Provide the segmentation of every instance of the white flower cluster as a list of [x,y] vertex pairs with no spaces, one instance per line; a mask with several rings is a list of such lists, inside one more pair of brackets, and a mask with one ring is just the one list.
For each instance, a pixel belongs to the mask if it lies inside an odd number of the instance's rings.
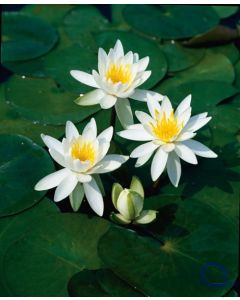
[[[137,158],[136,167],[142,166],[153,156],[151,167],[151,176],[153,181],[157,180],[166,168],[171,182],[174,186],[178,186],[181,174],[181,166],[180,159],[192,164],[197,164],[196,155],[209,158],[218,157],[215,153],[204,145],[193,139],[196,135],[197,130],[209,122],[211,118],[205,112],[191,117],[191,95],[187,96],[179,105],[174,112],[170,101],[167,97],[155,92],[138,89],[138,87],[150,77],[152,71],[146,71],[149,61],[149,57],[140,59],[137,53],[130,52],[124,54],[122,43],[118,40],[114,48],[110,50],[108,54],[100,48],[98,54],[98,72],[93,70],[91,75],[81,71],[72,70],[71,75],[80,82],[95,88],[96,89],[78,98],[75,103],[85,106],[99,104],[104,109],[108,109],[114,106],[119,120],[124,128],[118,135],[129,140],[146,142],[133,150],[130,157]],[[42,139],[49,149],[49,153],[56,162],[64,168],[41,179],[35,186],[36,191],[46,190],[56,187],[54,201],[58,202],[69,196],[71,204],[74,210],[78,210],[85,195],[90,206],[98,215],[102,216],[104,211],[103,196],[98,185],[102,183],[98,174],[114,171],[127,161],[129,157],[116,154],[107,155],[113,134],[113,127],[106,128],[101,134],[97,135],[97,126],[93,117],[80,135],[74,124],[69,121],[66,124],[66,137],[61,142],[47,135],[42,135]],[[118,197],[114,196],[114,205],[120,214],[113,214],[112,218],[126,224],[131,222],[140,223],[149,223],[156,218],[155,211],[142,211],[143,205],[143,196],[138,194],[133,191],[125,189],[120,192]],[[139,111],[134,112],[140,124],[133,124],[133,116],[130,103],[128,98],[146,102],[150,114]],[[135,213],[128,207],[136,207]]]

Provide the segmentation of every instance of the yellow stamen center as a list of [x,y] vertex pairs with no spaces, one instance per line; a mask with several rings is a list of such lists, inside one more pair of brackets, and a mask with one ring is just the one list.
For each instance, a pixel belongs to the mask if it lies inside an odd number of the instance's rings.
[[111,64],[108,69],[106,73],[106,78],[111,80],[114,84],[121,82],[121,83],[125,84],[131,81],[132,75],[131,68],[129,64]]
[[81,139],[78,139],[72,143],[71,148],[71,155],[73,159],[78,159],[81,161],[90,161],[91,165],[92,164],[95,162],[96,156],[96,152],[93,143],[88,141],[85,141]]
[[164,142],[171,142],[175,136],[179,133],[182,128],[182,124],[178,124],[177,120],[175,118],[173,110],[167,119],[166,114],[164,111],[161,117],[158,111],[155,112],[156,118],[156,124],[153,124],[151,121],[150,124],[152,131],[157,138]]

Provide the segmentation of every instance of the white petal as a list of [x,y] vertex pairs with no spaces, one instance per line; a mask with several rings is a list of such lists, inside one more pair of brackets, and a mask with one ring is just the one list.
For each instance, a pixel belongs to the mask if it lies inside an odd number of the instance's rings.
[[114,47],[115,54],[117,59],[124,56],[124,52],[122,44],[120,40],[117,40],[117,41]]
[[176,145],[172,143],[168,143],[163,145],[162,144],[162,149],[166,152],[172,152],[174,150],[175,146]]
[[141,75],[140,80],[135,86],[135,87],[139,86],[144,83],[144,82],[148,80],[148,79],[151,75],[152,72],[150,71],[144,71]]
[[143,127],[141,128],[143,129],[129,129],[121,131],[117,133],[118,135],[126,139],[137,141],[149,141],[153,140],[153,136],[151,136],[148,132],[147,133]]
[[162,101],[161,108],[163,113],[164,111],[165,113],[167,118],[168,118],[173,110],[172,105],[168,97],[166,96],[165,96]]
[[149,63],[149,57],[148,56],[141,59],[137,62],[138,68],[138,72],[140,72],[145,71],[145,70],[147,67]]
[[84,183],[83,185],[86,197],[89,204],[93,211],[100,216],[104,215],[103,214],[104,206],[102,195],[99,188],[98,187],[96,182],[93,177],[92,180],[88,183]]
[[149,94],[147,103],[148,109],[150,113],[154,120],[155,118],[156,120],[156,112],[161,112],[161,107],[158,101],[153,97],[152,98]]
[[159,148],[159,149],[154,156],[151,166],[151,176],[153,181],[156,181],[160,176],[164,170],[167,162],[168,157],[168,153],[166,152],[161,148]]
[[184,127],[189,120],[191,116],[191,107],[190,107],[188,108],[182,113],[178,116],[178,120],[177,118],[179,124],[183,124]]
[[98,86],[94,79],[92,75],[82,71],[76,70],[71,70],[70,72],[71,76],[75,78],[77,80],[86,85],[93,87],[98,88]]
[[121,124],[124,128],[127,128],[128,126],[133,124],[133,117],[131,108],[130,103],[128,99],[124,99],[120,98],[121,99],[118,99],[115,105],[116,113]]
[[208,123],[211,119],[211,117],[202,117],[202,114],[201,114],[194,116],[190,118],[190,119],[184,128],[184,131],[190,131],[194,132],[201,128]]
[[192,150],[188,147],[185,145],[180,143],[175,145],[175,151],[180,158],[185,161],[191,164],[198,164],[196,156]]
[[159,145],[157,145],[152,142],[147,142],[149,143],[145,143],[141,145],[134,149],[130,155],[130,157],[135,158],[137,158],[145,155],[151,153],[159,147]]
[[80,161],[79,159],[75,159],[73,160],[71,156],[65,156],[65,159],[66,163],[71,170],[78,173],[84,172],[89,169],[90,165],[90,162],[88,161]]
[[179,141],[184,141],[192,138],[197,134],[193,132],[182,132],[184,133],[180,133],[176,140],[176,141],[181,142]]
[[70,195],[70,203],[74,212],[78,211],[78,210],[80,207],[84,196],[84,192],[83,185],[79,183],[78,183],[74,190],[73,191]]
[[128,156],[113,154],[109,155],[107,155],[99,162],[89,171],[89,174],[94,174],[94,173],[98,174],[110,172],[115,170],[119,168],[122,164],[126,162],[129,158]]
[[130,66],[133,62],[133,53],[134,52],[130,51],[124,56],[124,63],[126,64],[130,64]]
[[153,118],[151,116],[144,112],[140,111],[135,111],[135,114],[137,118],[142,124],[146,124],[152,122],[153,122]]
[[108,141],[101,139],[99,143],[98,155],[97,160],[98,161],[102,160],[106,155],[110,147],[110,143]]
[[209,158],[216,158],[217,156],[217,154],[215,153],[206,146],[199,142],[194,140],[189,140],[182,143],[184,144],[190,148],[193,152],[199,156]]
[[99,134],[97,138],[100,142],[100,140],[104,140],[108,142],[110,142],[112,138],[113,134],[113,126],[110,126],[110,127],[101,132],[101,134]]
[[134,93],[130,96],[130,98],[136,100],[140,101],[147,102],[148,98],[148,94],[149,94],[153,97],[158,101],[162,101],[162,100],[164,96],[156,92],[145,90],[139,89],[135,89]]
[[92,91],[81,96],[75,100],[75,103],[82,106],[89,106],[99,104],[100,100],[105,96],[105,93],[100,89],[96,89]]
[[115,105],[116,101],[117,101],[117,97],[116,97],[112,95],[106,95],[101,99],[100,104],[101,108],[106,109],[108,109]]
[[53,159],[60,165],[64,167],[66,167],[65,159],[64,155],[60,153],[54,149],[49,149],[49,152]]
[[107,64],[107,60],[108,60],[106,52],[101,48],[99,48],[98,53],[98,68],[99,72],[101,75],[102,77],[105,73]]
[[96,122],[94,118],[91,118],[90,122],[86,125],[82,133],[82,136],[86,139],[95,140],[97,135],[97,129]]
[[176,118],[181,114],[187,109],[190,107],[191,101],[191,94],[189,95],[183,99],[181,103],[178,106],[175,112],[175,116]]
[[176,187],[178,186],[181,175],[181,165],[180,160],[178,156],[175,152],[170,152],[169,155],[167,163],[167,172],[170,180],[172,184]]
[[56,189],[54,196],[54,201],[57,202],[61,201],[62,200],[71,194],[74,189],[76,186],[78,182],[77,178],[75,174],[72,173],[68,175],[68,176],[63,179]]
[[67,176],[68,176],[70,172],[68,169],[65,168],[48,175],[43,178],[35,185],[34,189],[38,191],[47,190],[55,187],[59,185],[62,180]]
[[77,174],[77,178],[80,183],[84,183],[89,182],[92,180],[92,176],[91,175],[83,174]]
[[138,158],[136,162],[135,167],[139,167],[143,165],[149,160],[152,155],[152,151],[151,153],[149,153],[145,155]]
[[133,63],[137,63],[139,61],[139,57],[138,53],[134,53],[133,56]]
[[47,135],[41,134],[41,137],[46,146],[50,149],[54,149],[61,153],[63,153],[63,150],[62,143],[56,139],[52,137]]
[[74,124],[70,121],[67,121],[66,125],[65,134],[68,141],[69,141],[70,143],[73,138],[77,138],[79,137],[79,133],[77,129]]

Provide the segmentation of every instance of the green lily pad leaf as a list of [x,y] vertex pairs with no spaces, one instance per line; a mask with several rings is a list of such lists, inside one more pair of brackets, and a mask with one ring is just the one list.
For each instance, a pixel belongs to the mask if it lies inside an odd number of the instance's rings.
[[239,7],[240,6],[221,5],[223,6],[213,5],[212,7],[216,13],[217,13],[220,18],[226,18],[234,14],[238,11]]
[[[139,288],[143,291],[145,295],[158,297],[163,296],[220,296],[225,294],[233,284],[238,272],[237,267],[238,247],[236,229],[213,209],[209,206],[195,199],[190,199],[176,203],[170,203],[163,205],[159,213],[161,216],[161,210],[167,211],[171,209],[173,216],[167,220],[162,220],[158,217],[158,222],[152,223],[151,227],[157,238],[140,236],[133,231],[118,227],[111,227],[105,235],[100,239],[99,246],[99,254],[106,266],[110,268],[121,278],[130,284]],[[217,286],[210,286],[215,283],[224,283]],[[163,239],[163,244],[159,241]],[[174,206],[175,212],[172,211]],[[222,268],[218,267],[221,264]]]
[[123,10],[124,17],[129,24],[134,28],[144,33],[158,38],[171,39],[177,39],[191,37],[208,31],[216,26],[219,22],[219,18],[215,11],[211,7],[207,6],[185,5],[160,5],[156,6],[150,5],[129,5]]
[[34,190],[35,184],[44,176],[54,171],[54,166],[47,152],[27,138],[19,135],[0,135],[0,192],[1,196],[0,201],[0,216],[8,216],[22,211],[36,204],[43,196],[47,192],[38,192]]
[[229,82],[232,83],[235,77],[234,69],[231,62],[230,61],[227,57],[221,54],[207,53],[204,58],[200,61],[200,63],[186,70],[179,73],[178,73],[177,77],[183,81],[212,80]]
[[28,297],[26,296],[67,296],[67,285],[70,278],[76,273],[83,270],[84,268],[95,269],[101,267],[101,262],[97,253],[97,245],[100,237],[107,231],[110,223],[103,219],[95,217],[90,218],[86,215],[69,213],[63,214],[47,214],[39,218],[32,231],[27,233],[20,239],[9,247],[4,259],[4,279],[11,295]]
[[233,289],[229,291],[225,296],[226,297],[238,297],[238,293],[234,290]]
[[239,51],[235,45],[236,44],[233,43],[229,44],[218,46],[213,47],[209,48],[208,49],[209,52],[215,54],[222,54],[226,56],[230,61],[232,64],[236,64],[237,60],[238,61],[240,54],[239,56]]
[[20,118],[19,114],[15,111],[12,108],[5,100],[4,89],[3,83],[0,87],[0,134],[18,134],[23,135],[31,139],[35,142],[40,145],[44,145],[44,144],[40,136],[41,132],[52,136],[58,138],[64,134],[65,130],[65,126],[53,126],[44,124],[44,125],[34,122],[34,123],[28,120]]
[[167,63],[166,59],[164,55],[157,45],[153,42],[142,37],[132,32],[114,31],[107,31],[101,32],[95,34],[96,41],[99,47],[103,48],[107,51],[115,45],[117,39],[121,40],[125,52],[132,51],[138,53],[140,58],[147,56],[151,59],[149,65],[147,69],[152,71],[151,77],[140,87],[143,88],[149,88],[153,86],[161,80],[165,75],[167,71]]
[[[88,73],[92,73],[92,70],[97,68],[97,54],[90,50],[86,51],[86,49],[81,47],[77,45],[73,45],[65,48],[60,48],[53,51],[48,55],[44,57],[44,64],[46,72],[49,77],[53,78],[64,88],[68,91],[76,93],[79,95],[91,91],[93,88],[86,85],[82,84],[71,76],[70,73],[71,70],[80,70]],[[78,97],[76,97],[72,100],[74,100]]]
[[42,18],[46,21],[50,23],[55,26],[59,25],[62,21],[64,17],[73,7],[72,5],[66,4],[63,5],[59,4],[56,5],[52,4],[44,5],[46,4],[32,4],[30,5],[26,5],[22,10],[23,12],[35,15]]
[[111,4],[111,23],[112,27],[117,27],[117,29],[122,30],[129,30],[130,28],[129,24],[126,21],[123,16],[123,11],[127,4]]
[[237,90],[230,84],[226,82],[214,81],[198,81],[182,82],[181,85],[177,79],[173,78],[166,81],[159,85],[155,90],[162,94],[166,94],[176,106],[180,103],[180,101],[190,94],[192,95],[192,100],[191,104],[193,109],[193,113],[198,113],[208,111],[216,106],[219,102],[236,94]]
[[160,48],[164,53],[167,59],[168,63],[168,72],[172,72],[181,71],[190,67],[191,67],[196,64],[202,59],[204,55],[205,49],[193,49],[184,47],[177,43],[165,43],[167,44],[163,44]]
[[1,48],[2,56],[2,62],[9,62],[13,61],[26,60],[38,57],[48,52],[56,43],[58,39],[58,35],[56,31],[52,26],[42,19],[37,17],[20,12],[4,12],[2,16],[2,44]]
[[236,136],[239,131],[239,127],[240,111],[238,110],[233,106],[228,104],[225,105],[222,105],[211,111],[210,114],[212,117],[212,119],[210,123],[210,126],[212,130],[213,137],[213,141],[214,145],[223,146],[233,141],[236,141]]
[[236,63],[235,68],[235,72],[236,76],[234,85],[235,84],[240,90],[240,60]]
[[68,287],[69,295],[73,297],[133,297],[140,297],[144,295],[138,291],[133,287],[130,286],[110,270],[108,269],[100,269],[98,270],[84,270],[74,275],[69,282]]
[[95,270],[84,270],[74,275],[73,276],[70,280],[68,284],[68,288],[69,296],[74,297],[107,297],[108,295],[101,287],[98,282],[97,279],[97,271]]
[[109,25],[108,21],[100,12],[97,8],[92,5],[80,5],[74,9],[69,12],[64,19],[63,26],[64,30],[68,36],[72,41],[77,43],[87,51],[87,49],[96,50],[96,44],[93,37],[92,33],[108,29]]
[[6,88],[5,93],[6,99],[11,105],[22,117],[44,124],[52,124],[56,125],[65,124],[68,119],[74,122],[81,121],[98,111],[99,107],[81,107],[74,104],[73,101],[76,97],[75,94],[67,92],[56,84],[52,79],[34,79],[17,76],[13,76],[6,84]]
[[[53,202],[46,198],[43,198],[38,204],[31,208],[21,213],[16,215],[3,218],[0,218],[0,273],[3,274],[3,260],[5,253],[10,245],[16,241],[26,232],[32,229],[37,219],[47,213],[55,212],[59,211],[57,207]],[[7,288],[4,284],[4,279],[0,276],[0,296],[4,297],[11,296]]]

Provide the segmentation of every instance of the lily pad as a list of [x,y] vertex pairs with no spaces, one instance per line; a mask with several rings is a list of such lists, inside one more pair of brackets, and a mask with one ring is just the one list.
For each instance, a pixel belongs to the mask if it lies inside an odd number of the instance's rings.
[[76,44],[65,48],[60,48],[53,51],[47,55],[44,59],[44,64],[46,72],[49,77],[53,78],[63,87],[69,92],[73,92],[79,94],[85,93],[91,91],[93,88],[86,85],[82,84],[75,79],[70,75],[70,70],[80,70],[91,74],[93,69],[97,69],[97,54],[90,50],[87,50]]
[[13,110],[11,106],[5,101],[4,88],[3,83],[0,87],[0,134],[18,134],[23,135],[31,139],[39,145],[43,145],[43,142],[40,136],[41,133],[45,133],[54,137],[58,138],[64,134],[65,130],[65,126],[58,126],[44,125],[21,118],[17,112]]
[[190,67],[191,67],[196,64],[202,59],[204,55],[205,49],[193,49],[184,47],[179,44],[174,42],[175,43],[168,43],[164,44],[160,47],[161,49],[164,53],[167,59],[168,63],[168,72],[174,72],[181,71]]
[[218,24],[219,18],[217,14],[210,6],[190,5],[129,5],[123,10],[124,17],[129,24],[134,28],[148,35],[160,38],[169,39],[176,39],[192,37],[192,36],[206,32],[213,28]]
[[135,288],[130,286],[110,270],[108,269],[100,269],[98,270],[84,270],[74,275],[69,282],[68,287],[69,295],[75,297],[135,297],[140,297],[144,295],[135,289]]
[[167,71],[167,62],[165,57],[161,50],[155,43],[140,36],[132,32],[116,31],[106,31],[95,34],[96,41],[99,47],[103,48],[107,51],[115,45],[117,39],[120,39],[123,45],[125,52],[132,51],[138,53],[140,58],[147,56],[151,59],[149,65],[147,69],[152,71],[151,77],[140,87],[143,88],[149,88],[153,86],[161,80],[165,75]]
[[109,23],[107,19],[103,16],[97,8],[92,5],[81,5],[70,11],[64,18],[63,26],[64,30],[68,36],[73,42],[77,43],[87,51],[87,49],[96,50],[96,45],[92,33],[107,29],[108,29]]
[[173,78],[166,81],[159,85],[155,90],[162,94],[166,94],[177,107],[180,101],[190,94],[192,95],[192,103],[193,113],[200,113],[206,111],[208,111],[216,106],[219,102],[236,94],[239,91],[233,87],[230,83],[217,81],[198,81],[182,82],[176,78],[177,79]]
[[177,76],[183,81],[206,80],[213,80],[229,82],[233,82],[235,75],[233,66],[230,60],[225,56],[221,54],[209,53],[207,53],[203,59],[197,65],[193,66],[193,67],[181,72],[179,72]]
[[[57,207],[50,199],[44,198],[38,204],[31,208],[21,213],[16,215],[3,218],[0,218],[0,273],[3,274],[3,260],[5,253],[10,245],[17,241],[23,235],[28,231],[32,229],[37,219],[47,213],[55,212],[59,211]],[[0,296],[4,297],[11,296],[7,288],[4,284],[4,280],[2,276],[0,278]]]
[[[156,237],[149,237],[136,234],[136,232],[117,227],[111,227],[108,231],[101,239],[99,245],[99,254],[105,265],[113,270],[122,279],[142,290],[146,295],[155,297],[164,296],[220,296],[225,294],[232,285],[237,275],[238,246],[236,233],[233,226],[208,205],[202,203],[195,199],[189,199],[178,203],[169,203],[165,204],[160,208],[166,212],[170,209],[173,217],[163,220],[159,218],[152,228]],[[216,282],[218,285],[213,287]]]
[[54,166],[47,152],[27,138],[19,135],[0,135],[0,192],[1,196],[0,201],[0,216],[8,216],[22,211],[34,205],[43,197],[46,192],[38,192],[34,190],[35,183],[44,176],[54,171]]
[[42,19],[38,17],[34,16],[21,12],[4,12],[2,15],[2,44],[1,48],[2,56],[2,62],[9,62],[13,61],[26,60],[38,57],[48,52],[55,45],[58,40],[58,35],[56,31],[52,26]]
[[68,4],[41,4],[33,4],[29,5],[26,5],[22,10],[23,12],[35,15],[42,18],[46,21],[50,23],[55,26],[60,25],[63,20],[64,16],[73,8],[73,6]]
[[222,54],[226,56],[230,61],[232,64],[236,64],[236,63],[239,59],[239,51],[233,42],[229,44],[218,46],[212,47],[207,50],[208,51],[211,53],[216,54]]
[[57,84],[51,79],[34,79],[17,76],[13,76],[6,84],[5,95],[6,99],[17,112],[23,117],[29,119],[38,123],[60,125],[65,124],[68,119],[74,122],[81,121],[98,111],[99,107],[84,107],[76,106],[73,102],[77,95],[66,91]]
[[239,6],[224,5],[220,6],[222,5],[213,5],[212,7],[221,19],[222,18],[226,18],[234,14],[238,11],[239,7]]
[[7,287],[12,295],[17,296],[49,296],[67,296],[67,284],[72,275],[86,268],[91,269],[97,269],[102,265],[97,253],[97,246],[99,238],[106,232],[109,227],[109,222],[103,219],[95,217],[90,218],[86,215],[68,213],[70,214],[47,214],[38,219],[32,231],[27,233],[20,239],[10,246],[4,258],[4,279]]

